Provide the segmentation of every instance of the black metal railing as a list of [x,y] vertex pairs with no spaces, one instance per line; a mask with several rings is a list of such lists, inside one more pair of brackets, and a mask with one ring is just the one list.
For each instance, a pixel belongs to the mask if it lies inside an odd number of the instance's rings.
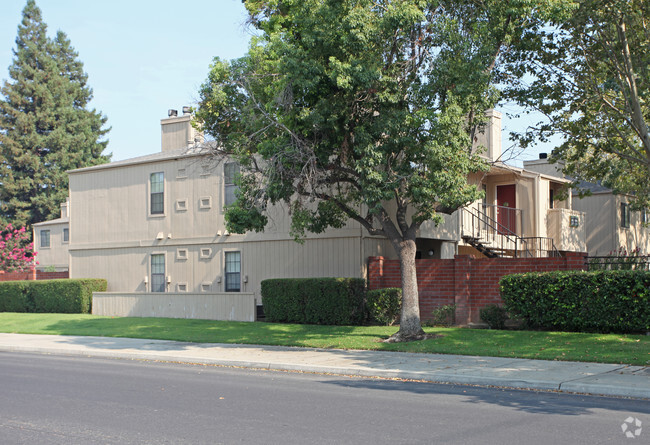
[[557,249],[554,244],[554,239],[547,237],[521,237],[522,241],[525,241],[529,252],[531,257],[560,257],[561,255]]
[[[467,207],[462,209],[461,217],[462,237],[467,240],[474,240],[492,251],[497,252],[501,256],[509,256],[516,257],[522,254],[533,256],[528,247],[527,242],[520,237],[509,227],[490,217],[486,212],[476,208]],[[484,210],[488,207],[484,205]]]
[[609,255],[607,256],[590,256],[586,257],[586,263],[587,270],[593,271],[600,270],[650,270],[650,255],[617,256],[613,255]]

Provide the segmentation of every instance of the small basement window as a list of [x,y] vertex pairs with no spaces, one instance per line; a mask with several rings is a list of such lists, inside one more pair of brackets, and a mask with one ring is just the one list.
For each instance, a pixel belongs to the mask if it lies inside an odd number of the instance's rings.
[[177,291],[180,292],[187,292],[188,288],[188,287],[187,283],[177,283]]

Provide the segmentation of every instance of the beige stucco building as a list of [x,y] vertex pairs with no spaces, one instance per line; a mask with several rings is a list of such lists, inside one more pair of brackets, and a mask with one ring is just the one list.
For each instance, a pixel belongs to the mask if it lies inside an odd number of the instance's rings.
[[[630,205],[630,197],[625,195],[616,195],[609,189],[598,184],[582,183],[581,188],[589,191],[591,195],[580,197],[577,191],[572,192],[573,208],[585,214],[586,242],[586,250],[590,256],[606,256],[621,251],[629,253],[638,248],[640,255],[650,255],[650,219],[647,210],[641,211],[632,211]],[[546,153],[541,153],[539,159],[530,161],[524,161],[524,168],[563,178],[561,161],[553,164],[549,163]]]
[[[289,232],[289,216],[282,207],[271,207],[269,223],[263,233],[230,234],[226,231],[223,208],[234,196],[233,178],[237,170],[236,164],[228,161],[215,162],[199,135],[191,127],[189,113],[161,120],[161,151],[151,155],[69,171],[69,218],[60,222],[69,225],[68,261],[71,278],[106,278],[109,292],[95,297],[93,311],[101,314],[240,319],[254,320],[254,306],[261,304],[260,283],[269,278],[316,277],[366,277],[367,258],[371,256],[397,257],[388,239],[370,235],[357,222],[349,221],[344,227],[308,236],[303,244],[296,243]],[[571,209],[571,200],[556,201],[552,192],[568,181],[559,177],[508,166],[501,162],[501,114],[490,112],[490,123],[476,141],[476,145],[486,147],[484,155],[491,163],[491,171],[469,178],[486,191],[486,198],[446,217],[443,224],[424,223],[418,232],[418,258],[450,258],[459,253],[507,256],[542,256],[585,250],[584,214]],[[56,222],[35,225],[35,240],[41,233]],[[214,309],[214,301],[221,301],[221,309]]]
[[33,231],[34,249],[37,253],[36,260],[38,262],[37,269],[43,271],[67,271],[69,268],[69,253],[68,249],[69,243],[69,200],[61,205],[61,217],[57,219],[39,223],[33,224]]

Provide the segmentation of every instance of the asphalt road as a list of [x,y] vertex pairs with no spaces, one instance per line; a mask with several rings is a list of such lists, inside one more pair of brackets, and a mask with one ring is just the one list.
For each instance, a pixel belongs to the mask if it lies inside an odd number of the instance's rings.
[[[410,382],[353,378],[313,374],[285,373],[182,364],[24,354],[0,353],[0,444],[174,444],[185,443],[308,444],[312,443],[397,444],[435,443],[480,444],[570,444],[650,443],[650,404],[646,401]],[[629,416],[642,422],[640,434],[632,439],[626,438],[621,426]],[[627,431],[639,431],[639,426],[628,424]]]

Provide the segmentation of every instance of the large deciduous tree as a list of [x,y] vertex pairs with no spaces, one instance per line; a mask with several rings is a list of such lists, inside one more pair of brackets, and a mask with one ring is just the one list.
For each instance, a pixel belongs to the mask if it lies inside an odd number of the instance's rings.
[[87,75],[83,70],[83,65],[66,35],[59,30],[54,39],[47,38],[47,25],[42,21],[41,12],[33,0],[28,0],[19,26],[13,63],[9,68],[10,80],[5,81],[0,91],[3,96],[0,101],[0,221],[20,226],[57,217],[60,205],[68,194],[67,170],[107,162],[109,157],[102,154],[108,141],[103,139],[109,129],[103,128],[107,118],[88,107],[93,92],[87,85]]
[[[399,332],[392,337],[398,341],[422,337],[415,265],[416,235],[423,221],[436,220],[481,197],[479,189],[468,181],[468,175],[487,166],[472,150],[473,133],[483,122],[484,112],[498,101],[491,74],[503,50],[533,19],[530,8],[540,6],[540,2],[519,1],[253,0],[244,2],[258,35],[245,57],[229,62],[216,59],[202,88],[198,119],[205,131],[215,137],[218,153],[236,156],[242,165],[237,202],[225,212],[230,231],[263,230],[267,222],[266,210],[270,204],[283,203],[291,210],[293,235],[301,237],[307,232],[321,232],[329,227],[340,227],[349,219],[359,222],[369,233],[389,238],[400,260],[403,297]],[[543,10],[555,2],[544,2]]]
[[617,192],[635,195],[637,208],[650,205],[650,26],[650,3],[646,0],[579,0],[573,13],[567,18],[554,22],[543,31],[531,36],[523,52],[515,54],[512,73],[522,80],[511,93],[524,106],[541,111],[548,119],[521,138],[525,142],[559,133],[565,136],[565,142],[554,151],[554,159],[564,161],[564,173],[579,181],[600,182]]

